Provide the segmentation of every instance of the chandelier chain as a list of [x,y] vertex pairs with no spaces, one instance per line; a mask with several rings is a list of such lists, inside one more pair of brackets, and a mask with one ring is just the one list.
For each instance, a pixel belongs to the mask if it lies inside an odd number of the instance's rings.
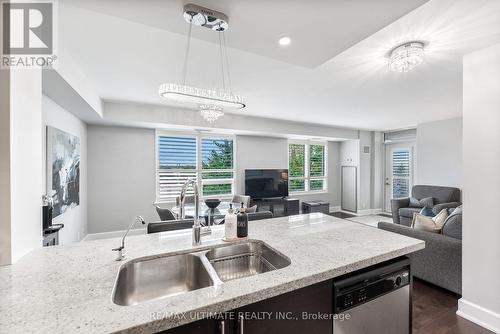
[[188,68],[188,60],[190,49],[191,40],[192,30],[192,23],[189,23],[188,36],[188,37],[185,54],[184,58],[183,71],[183,85],[186,85],[187,72]]
[[219,31],[218,35],[219,39],[219,48],[220,54],[221,70],[222,78],[223,90],[226,91],[225,77],[224,64],[224,56],[222,44],[222,35],[221,37],[222,32]]
[[225,35],[225,31],[222,31],[222,35],[223,39],[224,48],[226,63],[227,75],[228,79],[229,89],[230,94],[233,94],[232,87],[231,77],[230,72],[229,62],[227,50],[226,39]]

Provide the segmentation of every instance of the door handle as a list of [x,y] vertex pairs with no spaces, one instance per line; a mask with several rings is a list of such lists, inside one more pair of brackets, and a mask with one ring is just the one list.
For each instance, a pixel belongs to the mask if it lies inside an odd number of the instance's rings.
[[240,313],[238,317],[239,329],[239,334],[244,334],[244,316],[241,314]]
[[221,320],[219,324],[219,330],[220,334],[225,334],[225,321],[223,320]]

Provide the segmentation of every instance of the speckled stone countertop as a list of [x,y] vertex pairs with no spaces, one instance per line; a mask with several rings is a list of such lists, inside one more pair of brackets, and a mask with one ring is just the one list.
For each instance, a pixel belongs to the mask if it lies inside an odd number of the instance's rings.
[[[422,249],[425,242],[363,225],[321,214],[311,214],[249,222],[249,238],[263,241],[290,258],[291,264],[287,268],[227,282],[217,289],[210,287],[197,290],[180,295],[149,301],[133,306],[120,306],[113,303],[111,297],[113,288],[121,262],[115,261],[116,254],[110,250],[121,242],[118,238],[77,243],[40,249],[30,253],[13,265],[0,268],[0,333],[106,333],[110,332],[151,333],[178,326],[197,319],[183,318],[175,315],[197,312],[219,312],[233,309],[325,280]],[[126,255],[128,259],[163,253],[174,253],[192,248],[190,231],[171,232],[126,237]],[[196,249],[222,244],[223,226],[215,227],[213,234],[202,238],[204,243]]]

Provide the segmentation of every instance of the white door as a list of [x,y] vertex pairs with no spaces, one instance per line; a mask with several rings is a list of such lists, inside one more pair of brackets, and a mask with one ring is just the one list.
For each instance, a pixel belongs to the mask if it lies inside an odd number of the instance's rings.
[[391,206],[390,199],[397,198],[409,197],[413,183],[413,172],[414,168],[413,157],[413,145],[407,144],[393,144],[386,146],[386,161],[385,184],[385,208],[386,212],[391,212]]

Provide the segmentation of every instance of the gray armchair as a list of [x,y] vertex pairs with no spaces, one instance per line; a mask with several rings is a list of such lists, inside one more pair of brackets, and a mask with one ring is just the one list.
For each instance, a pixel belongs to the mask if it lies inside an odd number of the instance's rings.
[[462,209],[459,207],[454,210],[445,222],[442,230],[442,234],[428,232],[397,224],[385,222],[378,222],[378,228],[425,241],[425,248],[409,255],[412,261],[412,268],[414,276],[421,279],[461,295],[462,291]]
[[[455,208],[461,205],[460,198],[460,189],[452,187],[421,185],[417,185],[412,188],[412,197],[420,200],[424,198],[433,197],[434,205],[432,209],[435,214],[439,213],[443,208]],[[419,213],[422,207],[412,207],[410,204],[410,198],[402,198],[398,199],[392,199],[391,204],[392,214],[394,223],[403,225],[410,226],[413,218],[414,213]]]

